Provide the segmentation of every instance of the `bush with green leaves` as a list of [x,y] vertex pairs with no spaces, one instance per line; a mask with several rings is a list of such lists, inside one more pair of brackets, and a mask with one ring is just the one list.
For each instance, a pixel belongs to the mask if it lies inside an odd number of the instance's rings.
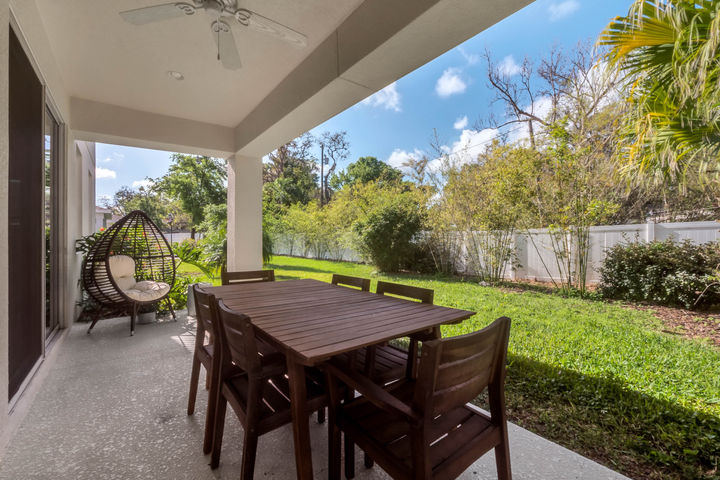
[[720,263],[720,243],[694,244],[688,240],[681,242],[666,240],[647,243],[632,243],[620,244],[608,250],[606,258],[601,269],[601,280],[599,291],[605,298],[646,302],[654,304],[687,308],[707,308],[720,302],[720,286],[716,284],[718,267]]
[[392,197],[390,201],[373,210],[364,218],[355,223],[354,229],[359,238],[360,252],[382,271],[387,272],[397,272],[407,265],[415,256],[417,246],[414,242],[424,225],[426,215],[424,206],[412,192],[405,192]]

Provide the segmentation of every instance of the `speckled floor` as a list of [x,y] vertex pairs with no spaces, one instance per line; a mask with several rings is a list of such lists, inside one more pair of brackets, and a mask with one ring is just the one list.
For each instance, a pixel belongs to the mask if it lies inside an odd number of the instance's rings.
[[[0,461],[0,479],[36,480],[189,479],[233,479],[239,477],[241,456],[241,426],[229,414],[220,469],[211,471],[201,449],[206,394],[200,390],[196,415],[186,416],[186,407],[194,326],[193,319],[181,315],[178,322],[164,322],[138,326],[134,337],[128,336],[129,326],[126,318],[99,322],[91,335],[86,335],[84,323],[74,326],[56,347],[54,362],[43,365],[47,375],[34,397],[28,411]],[[512,464],[515,480],[622,479],[621,475],[513,425],[510,432]],[[287,426],[260,438],[255,474],[257,478],[295,478],[291,429]],[[311,429],[313,456],[316,478],[326,478],[326,427],[311,420]],[[493,454],[489,453],[469,469],[461,478],[496,479]],[[378,467],[368,470],[362,466],[362,455],[358,454],[357,479],[388,478]]]

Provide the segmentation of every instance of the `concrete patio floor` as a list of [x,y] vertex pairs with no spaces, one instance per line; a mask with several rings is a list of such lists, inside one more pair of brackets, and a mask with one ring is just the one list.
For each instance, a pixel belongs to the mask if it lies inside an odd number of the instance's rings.
[[[26,411],[0,461],[0,479],[94,480],[99,479],[236,479],[240,473],[242,431],[233,415],[228,415],[220,468],[212,472],[208,466],[209,458],[201,453],[202,433],[207,395],[200,390],[195,416],[186,416],[186,409],[192,349],[194,343],[194,320],[181,313],[177,322],[162,322],[138,326],[134,337],[129,336],[128,319],[101,320],[90,335],[86,335],[87,324],[78,324],[63,334],[51,353],[57,359],[36,377],[25,402]],[[611,479],[627,478],[512,424],[510,431],[510,444],[513,473],[516,480]],[[260,438],[255,478],[295,478],[295,470],[291,429],[287,426]],[[327,478],[326,426],[317,424],[313,416],[311,427],[313,459],[316,478]],[[459,478],[496,479],[493,453],[488,453]],[[357,479],[390,478],[378,467],[369,470],[362,467],[362,455],[357,454]]]

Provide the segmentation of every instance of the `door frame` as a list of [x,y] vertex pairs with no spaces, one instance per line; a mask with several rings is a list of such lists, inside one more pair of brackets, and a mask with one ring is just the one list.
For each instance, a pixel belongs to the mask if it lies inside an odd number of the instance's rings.
[[[50,112],[58,124],[57,153],[57,165],[54,176],[54,186],[57,191],[57,214],[53,215],[56,222],[56,272],[53,276],[55,282],[51,282],[55,294],[58,319],[58,325],[48,337],[46,330],[45,308],[41,309],[40,321],[42,334],[38,340],[41,344],[41,355],[20,385],[17,391],[8,402],[8,412],[12,412],[47,355],[48,349],[59,337],[58,333],[73,322],[65,318],[69,288],[66,282],[68,250],[66,205],[67,195],[67,166],[68,130],[64,119],[53,97],[46,81],[10,5],[9,18],[9,29],[17,38],[24,54],[30,63],[42,87],[42,134],[38,140],[41,144],[41,151],[44,151],[44,139],[46,111]],[[40,276],[42,297],[43,301],[46,295],[45,282],[45,271]],[[45,216],[43,211],[41,233],[43,246],[45,242],[44,224]],[[45,264],[45,247],[40,252],[43,268]],[[45,193],[43,188],[40,193],[43,197],[43,209],[45,203],[44,199]]]

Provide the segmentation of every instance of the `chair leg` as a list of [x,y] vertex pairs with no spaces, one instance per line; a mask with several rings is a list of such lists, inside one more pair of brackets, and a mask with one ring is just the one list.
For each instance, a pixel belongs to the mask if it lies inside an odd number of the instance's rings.
[[253,479],[256,456],[258,440],[257,428],[253,427],[248,427],[245,431],[243,447],[243,451],[241,471],[241,479],[246,480],[251,480]]
[[345,478],[349,480],[355,478],[355,447],[354,443],[351,438],[350,439],[346,432],[344,435],[344,446],[345,454],[344,458],[345,474]]
[[205,389],[208,390],[211,388],[211,375],[206,371],[205,385]]
[[366,453],[368,452],[364,452],[364,466],[369,469],[370,467],[371,469],[374,465],[374,462],[372,458]]
[[92,329],[93,329],[97,322],[99,321],[100,315],[99,313],[95,313],[92,315],[92,319],[91,326],[90,324],[88,331],[87,329],[87,334],[90,334]]
[[[352,479],[355,475],[355,445],[351,438],[349,438],[347,434],[344,434],[344,449],[345,457],[344,455],[345,475],[346,479]],[[354,390],[347,388],[345,395],[345,401],[346,403],[352,400],[354,396]]]
[[219,392],[215,415],[214,424],[214,432],[211,453],[211,462],[210,464],[212,470],[219,466],[219,462],[222,444],[226,411],[227,407],[227,401],[223,395]]
[[328,410],[328,458],[329,480],[340,480],[341,474],[341,432],[337,425],[335,410],[331,405]]
[[325,423],[326,417],[325,407],[317,410],[317,421],[320,425],[321,424]]
[[495,447],[495,451],[496,465],[498,477],[499,480],[512,480],[512,474],[510,460],[507,432],[507,425],[503,428],[502,439],[501,443]]
[[172,302],[169,297],[166,297],[165,301],[168,309],[170,312],[173,319],[173,321],[177,321],[176,315],[172,306]]
[[134,302],[131,315],[131,331],[130,335],[133,336],[135,332],[135,325],[136,317],[138,313],[138,304]]
[[213,377],[212,367],[206,370],[206,378],[211,378],[211,383],[208,398],[206,413],[205,433],[203,445],[203,451],[205,455],[211,452],[213,444],[213,437],[215,425],[215,422],[214,422],[218,404],[219,387],[217,379]]
[[194,411],[197,393],[199,378],[200,368],[201,364],[198,358],[195,355],[193,358],[191,375],[189,396],[188,399],[187,415],[193,415]]

